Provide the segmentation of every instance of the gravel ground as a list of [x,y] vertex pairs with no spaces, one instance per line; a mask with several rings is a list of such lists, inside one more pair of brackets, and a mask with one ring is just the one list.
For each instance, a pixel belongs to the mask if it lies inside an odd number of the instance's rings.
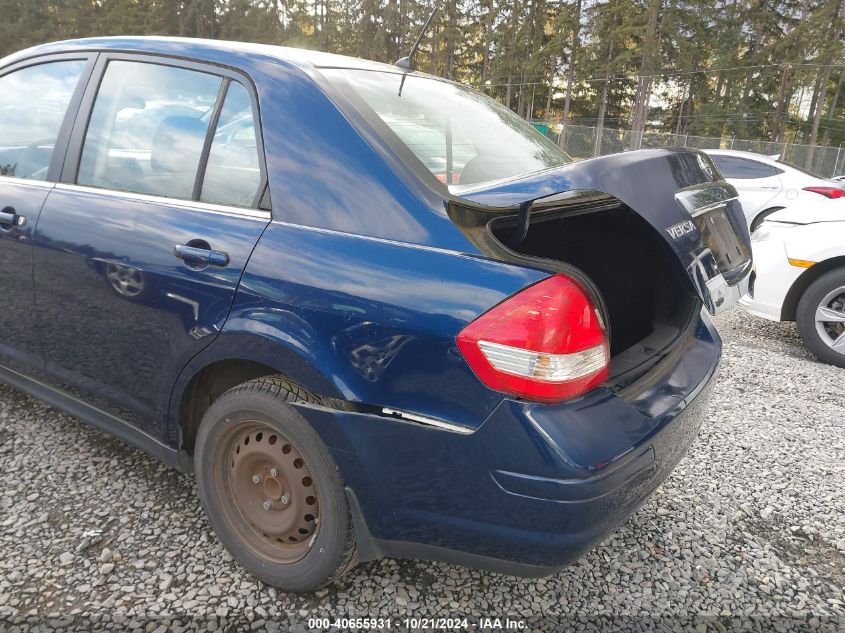
[[309,630],[308,617],[391,617],[393,629],[405,629],[404,617],[466,616],[472,631],[483,617],[509,617],[539,631],[589,627],[677,629],[682,621],[692,623],[687,630],[845,630],[845,371],[816,362],[802,346],[793,325],[769,323],[734,310],[717,319],[726,346],[711,416],[690,453],[656,494],[614,537],[563,572],[543,580],[525,580],[426,562],[386,560],[360,565],[342,583],[308,596],[285,595],[254,580],[240,569],[216,541],[201,511],[192,477],[176,473],[138,451],[8,387],[0,386],[0,630],[97,629],[111,628],[156,632],[188,630]]

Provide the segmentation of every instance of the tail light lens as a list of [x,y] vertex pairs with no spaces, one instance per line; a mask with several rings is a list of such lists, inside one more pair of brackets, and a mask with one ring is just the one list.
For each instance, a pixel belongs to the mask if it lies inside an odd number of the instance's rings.
[[809,187],[804,187],[802,190],[816,193],[832,199],[836,199],[845,197],[845,190],[836,187],[814,186]]
[[581,287],[565,275],[556,275],[531,286],[496,306],[468,325],[457,337],[457,344],[465,359],[482,382],[493,390],[536,401],[555,402],[581,395],[607,380],[609,365],[609,342],[604,325],[595,307]]

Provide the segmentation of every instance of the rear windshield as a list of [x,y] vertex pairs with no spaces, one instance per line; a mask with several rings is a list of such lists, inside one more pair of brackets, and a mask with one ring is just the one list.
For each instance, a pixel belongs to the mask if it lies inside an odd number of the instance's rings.
[[526,121],[498,102],[463,86],[419,75],[403,75],[399,73],[343,69],[323,69],[323,74],[340,87],[366,116],[374,118],[389,130],[388,141],[399,141],[440,181],[448,185],[470,185],[529,173],[571,162],[567,155]]

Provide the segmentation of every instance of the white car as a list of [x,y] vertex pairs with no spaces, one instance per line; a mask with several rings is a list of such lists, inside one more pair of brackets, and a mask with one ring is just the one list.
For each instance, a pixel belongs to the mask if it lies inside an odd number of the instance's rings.
[[794,166],[780,161],[777,156],[771,157],[749,152],[729,150],[704,150],[713,160],[724,178],[737,189],[750,231],[753,233],[767,216],[780,209],[805,202],[811,203],[826,198],[830,199],[845,197],[845,183],[836,180],[821,178]]
[[820,360],[845,368],[845,198],[801,203],[771,214],[751,236],[754,265],[748,292],[739,302],[749,313],[776,321],[796,321],[802,341]]

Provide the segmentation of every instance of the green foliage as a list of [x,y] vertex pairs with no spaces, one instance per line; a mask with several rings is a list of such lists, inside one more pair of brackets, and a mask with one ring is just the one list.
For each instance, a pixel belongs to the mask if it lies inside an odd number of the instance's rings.
[[571,64],[573,75],[569,121],[594,126],[601,111],[605,128],[635,126],[635,113],[642,112],[642,128],[695,135],[799,139],[812,135],[812,118],[819,111],[819,135],[833,145],[845,140],[843,72],[845,0],[582,0],[580,16],[574,0],[0,0],[0,56],[45,41],[100,35],[147,34],[228,39],[312,48],[391,63],[408,52],[436,1],[439,12],[417,56],[419,69],[475,86],[527,117],[555,120],[561,117]]

